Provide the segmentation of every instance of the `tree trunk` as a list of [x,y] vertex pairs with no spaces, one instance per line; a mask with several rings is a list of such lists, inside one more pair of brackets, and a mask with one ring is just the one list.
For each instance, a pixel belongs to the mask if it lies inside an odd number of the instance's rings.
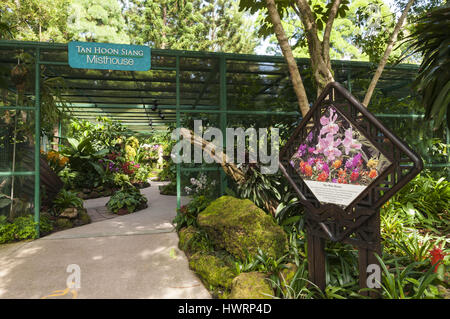
[[415,0],[409,0],[391,35],[387,45],[387,47],[374,75],[369,86],[364,99],[363,104],[367,107],[370,101],[377,83],[382,73],[395,43],[396,43],[398,34],[406,18],[407,14]]
[[313,75],[317,89],[317,96],[319,96],[327,84],[334,81],[329,55],[329,35],[331,32],[332,26],[341,0],[335,0],[326,25],[326,33],[324,33],[324,40],[321,42],[318,36],[318,31],[313,14],[309,5],[306,0],[296,0],[297,8],[293,4],[293,7],[303,24],[307,40],[312,70],[313,70]]
[[165,43],[166,37],[166,33],[165,29],[167,22],[167,9],[165,5],[164,4],[163,11],[163,23],[162,38],[162,42],[160,47],[161,49],[165,49],[166,47],[166,41]]
[[294,91],[296,95],[299,106],[301,113],[304,118],[309,110],[309,104],[306,93],[298,67],[294,57],[289,43],[285,32],[281,23],[281,20],[274,0],[266,0],[268,10],[272,23],[274,27],[274,30],[287,64],[293,86]]

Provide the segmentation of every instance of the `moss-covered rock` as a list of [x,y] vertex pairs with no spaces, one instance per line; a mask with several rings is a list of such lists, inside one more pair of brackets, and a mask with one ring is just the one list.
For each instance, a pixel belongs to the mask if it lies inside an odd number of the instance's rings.
[[271,299],[274,293],[271,287],[264,274],[259,272],[251,272],[247,273],[243,273],[236,277],[232,282],[231,292],[228,298],[231,299]]
[[258,207],[248,199],[243,200],[228,196],[222,196],[214,201],[203,211],[198,216],[197,220],[200,227],[206,231],[214,243],[220,248],[224,249],[237,258],[245,260],[248,255],[255,255],[259,248],[269,256],[276,258],[281,257],[287,249],[287,237],[282,228],[276,224],[273,218]]
[[185,251],[186,255],[189,256],[197,252],[207,252],[212,250],[212,243],[208,241],[208,239],[197,229],[193,226],[189,226],[184,228],[179,231],[179,243],[178,245],[181,250]]
[[73,223],[68,219],[64,218],[57,218],[55,222],[55,227],[59,230],[68,229],[73,227]]
[[229,288],[235,275],[232,269],[222,260],[214,255],[199,252],[191,256],[190,260],[189,265],[201,278],[204,282],[214,287],[219,287]]

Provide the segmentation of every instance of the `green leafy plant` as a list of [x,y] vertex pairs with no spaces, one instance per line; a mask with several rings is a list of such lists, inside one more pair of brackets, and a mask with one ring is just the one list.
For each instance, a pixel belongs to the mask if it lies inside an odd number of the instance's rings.
[[140,182],[147,182],[149,175],[149,169],[147,166],[141,165],[143,166],[140,166],[135,174],[134,179],[135,181]]
[[212,200],[203,195],[201,196],[197,196],[192,199],[188,204],[181,207],[177,212],[176,216],[172,222],[175,226],[177,231],[184,227],[191,226],[197,226],[197,218],[198,214],[206,208],[210,204]]
[[133,187],[122,189],[122,190],[118,191],[112,195],[110,199],[107,203],[107,208],[114,213],[118,213],[122,209],[126,209],[130,213],[131,213],[144,208],[147,206],[147,198],[140,193],[139,189]]
[[358,270],[358,253],[351,246],[338,243],[329,243],[326,248],[326,279],[327,285],[339,287],[346,287],[357,286]]
[[[34,220],[34,216],[30,215],[18,217],[12,222],[8,222],[5,216],[0,216],[0,244],[21,240],[32,239],[36,237],[36,223]],[[40,229],[43,234],[49,233],[52,229],[52,225],[49,219],[45,216],[41,216],[40,221]]]
[[124,188],[128,188],[133,187],[130,181],[130,179],[128,175],[121,173],[114,173],[113,176],[113,182],[116,187]]
[[160,194],[163,195],[171,195],[173,196],[177,194],[177,183],[175,182],[170,182],[169,184],[165,185],[161,185],[159,189],[160,189]]
[[387,299],[409,299],[434,298],[439,297],[439,291],[432,283],[437,279],[437,275],[433,271],[433,267],[430,267],[425,273],[415,269],[421,266],[429,265],[428,262],[414,262],[405,267],[400,267],[395,259],[394,261],[395,267],[388,268],[379,255],[376,255],[382,269],[382,283],[380,283],[383,293],[383,297]]
[[428,12],[418,20],[415,26],[415,32],[409,36],[409,41],[412,54],[420,53],[424,56],[419,70],[419,74],[415,82],[415,86],[421,94],[425,108],[425,119],[433,119],[435,128],[439,127],[443,121],[446,114],[447,120],[447,127],[450,128],[450,76],[448,70],[450,67],[450,49],[448,44],[450,40],[448,30],[450,27],[450,4],[447,3],[441,7]]
[[77,193],[63,189],[57,194],[57,195],[53,201],[53,207],[57,215],[58,214],[65,210],[63,209],[70,208],[79,208],[79,209],[83,208],[83,200],[77,196]]
[[436,180],[426,173],[418,176],[409,183],[396,194],[382,210],[382,216],[398,215],[398,219],[402,221],[403,226],[413,226],[414,228],[427,229],[438,234],[443,231],[447,233],[450,228],[450,220],[448,212],[450,211],[450,182],[442,178]]
[[171,181],[175,180],[176,176],[176,166],[171,159],[169,162],[164,165],[162,170],[159,172],[158,177],[160,181]]
[[278,205],[278,201],[281,200],[281,195],[279,189],[281,184],[280,180],[280,176],[275,174],[269,175],[262,174],[256,166],[250,164],[245,170],[245,181],[237,186],[237,192],[240,198],[249,199],[259,207],[274,215]]
[[386,240],[394,246],[397,247],[400,252],[409,258],[409,260],[414,262],[418,262],[426,260],[429,256],[429,252],[433,246],[439,244],[440,240],[433,240],[427,233],[424,237],[420,236],[416,233],[412,233],[407,237],[400,241],[388,239]]
[[75,119],[72,119],[69,129],[68,136],[72,137],[78,140],[81,140],[88,137],[92,137],[93,146],[96,150],[100,150],[106,147],[110,150],[118,150],[125,141],[123,137],[128,131],[127,128],[120,123],[107,117],[97,117],[95,121],[91,121]]
[[281,272],[279,277],[272,277],[268,279],[275,291],[275,295],[270,297],[278,299],[313,299],[317,295],[320,290],[317,286],[312,283],[308,278],[307,264],[305,260],[297,269],[293,277],[288,281]]
[[98,161],[104,157],[108,153],[108,149],[103,149],[96,151],[92,143],[93,137],[86,137],[78,140],[74,138],[68,138],[69,145],[64,146],[61,153],[65,156],[69,158],[69,166],[72,170],[82,174],[77,175],[73,182],[80,187],[95,187],[102,184],[102,179],[105,174],[105,171]]

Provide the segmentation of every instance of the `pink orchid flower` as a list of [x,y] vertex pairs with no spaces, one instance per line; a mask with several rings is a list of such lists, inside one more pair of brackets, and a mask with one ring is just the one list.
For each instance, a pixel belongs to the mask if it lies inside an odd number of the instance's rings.
[[323,116],[320,119],[320,123],[321,123],[323,127],[320,131],[320,135],[323,135],[328,133],[335,134],[339,131],[339,126],[335,122],[337,118],[337,115],[331,107],[330,109],[330,113],[329,117]]
[[328,146],[324,149],[323,153],[327,158],[328,161],[333,161],[338,157],[342,156],[342,152],[337,148],[341,143],[341,139],[337,139],[335,142],[333,134],[329,133],[328,133],[326,138],[328,142]]
[[341,156],[342,152],[337,148],[341,143],[341,139],[334,140],[334,136],[332,133],[328,133],[326,137],[327,138],[319,138],[319,142],[316,147],[316,149],[314,153],[319,154],[317,153],[322,153],[326,156],[328,161],[332,161],[337,157]]
[[351,149],[359,150],[361,149],[361,145],[357,140],[353,139],[353,132],[351,127],[349,127],[345,132],[345,137],[343,141],[342,142],[343,145],[345,150],[345,153],[347,156]]

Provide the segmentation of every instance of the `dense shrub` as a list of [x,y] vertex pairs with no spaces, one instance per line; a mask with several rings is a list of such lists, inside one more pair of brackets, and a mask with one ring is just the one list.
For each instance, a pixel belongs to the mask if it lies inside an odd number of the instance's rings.
[[[36,237],[36,223],[34,220],[34,216],[30,215],[18,217],[12,222],[8,222],[5,216],[0,216],[0,244],[21,240],[32,239]],[[49,219],[45,216],[41,216],[40,221],[40,230],[43,235],[52,231],[53,227]]]
[[126,209],[130,213],[131,213],[144,208],[147,206],[147,198],[140,193],[140,190],[133,187],[129,187],[121,190],[115,193],[110,199],[107,203],[108,209],[117,214],[121,209]]

